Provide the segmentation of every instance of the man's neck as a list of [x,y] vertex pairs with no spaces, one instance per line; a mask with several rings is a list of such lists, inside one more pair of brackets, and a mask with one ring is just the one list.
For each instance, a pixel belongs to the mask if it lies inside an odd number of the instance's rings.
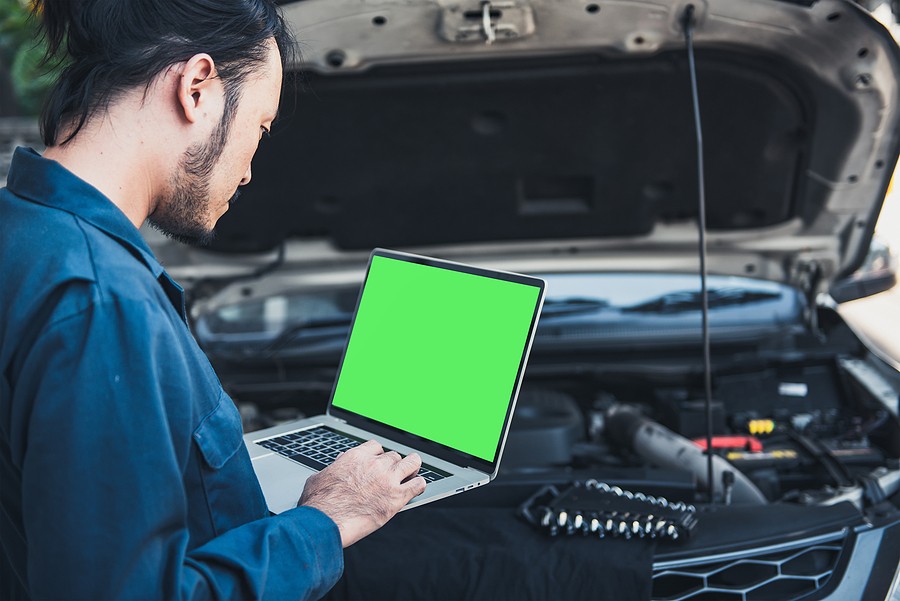
[[[44,153],[45,158],[56,161],[80,178],[95,187],[115,204],[136,227],[140,227],[154,209],[160,186],[166,185],[162,176],[167,166],[161,163],[159,157],[153,155],[153,149],[160,147],[144,138],[145,131],[140,122],[135,124],[134,111],[130,115],[132,119],[128,126],[122,126],[126,121],[115,118],[118,111],[114,109],[103,118],[98,118],[89,123],[68,143],[49,147]],[[151,136],[160,134],[154,131]]]

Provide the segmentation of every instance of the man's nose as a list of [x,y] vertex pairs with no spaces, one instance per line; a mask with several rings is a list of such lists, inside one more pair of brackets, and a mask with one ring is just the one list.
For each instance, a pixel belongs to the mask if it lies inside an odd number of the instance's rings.
[[241,186],[248,184],[251,180],[252,175],[251,172],[251,168],[249,165],[240,183]]

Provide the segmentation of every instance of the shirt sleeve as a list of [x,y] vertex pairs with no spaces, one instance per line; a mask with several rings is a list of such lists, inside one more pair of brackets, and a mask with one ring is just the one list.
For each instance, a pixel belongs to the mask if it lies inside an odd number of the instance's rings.
[[22,519],[27,550],[25,579],[34,599],[315,599],[325,594],[342,574],[343,559],[338,528],[327,516],[312,508],[300,507],[276,516],[261,517],[233,528],[199,546],[191,545],[184,472],[191,449],[192,389],[183,346],[163,309],[148,302],[112,299],[96,302],[77,314],[51,324],[32,345],[23,364],[14,393],[15,426],[22,437],[17,462],[21,467]]

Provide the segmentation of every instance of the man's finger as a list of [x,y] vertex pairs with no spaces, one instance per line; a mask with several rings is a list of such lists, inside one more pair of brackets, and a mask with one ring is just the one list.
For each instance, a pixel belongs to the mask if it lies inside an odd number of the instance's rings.
[[427,483],[424,478],[420,476],[417,476],[401,484],[401,488],[407,496],[407,499],[410,499],[421,494],[425,491]]
[[383,453],[383,449],[381,445],[375,440],[370,440],[354,448],[360,449],[365,451],[369,454],[379,455]]
[[391,458],[390,459],[392,462],[397,463],[401,461],[401,455],[396,451],[388,451],[383,454],[383,457]]
[[394,467],[397,472],[401,474],[404,478],[413,475],[417,473],[422,464],[420,456],[416,453],[411,453],[399,461]]

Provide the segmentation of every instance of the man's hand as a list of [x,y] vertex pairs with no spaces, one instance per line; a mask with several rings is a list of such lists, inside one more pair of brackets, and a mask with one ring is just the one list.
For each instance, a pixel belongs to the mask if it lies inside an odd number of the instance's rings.
[[414,453],[403,458],[395,451],[385,453],[377,441],[371,440],[340,455],[332,465],[308,479],[298,505],[306,505],[319,509],[335,521],[339,529],[343,548],[347,547],[381,527],[402,508],[412,498],[424,492],[426,484],[423,478],[415,475],[422,464],[420,457]]

